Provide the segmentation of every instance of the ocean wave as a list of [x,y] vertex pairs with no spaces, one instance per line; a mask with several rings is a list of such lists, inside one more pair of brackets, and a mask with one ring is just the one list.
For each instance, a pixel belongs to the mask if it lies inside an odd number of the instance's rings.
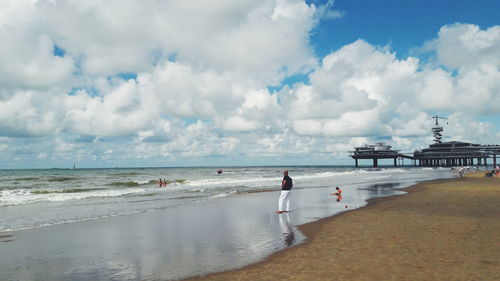
[[60,193],[76,193],[93,191],[98,190],[102,190],[102,188],[76,188],[72,189],[54,190],[41,190],[29,191],[33,194],[41,194]]
[[113,182],[106,184],[106,186],[117,187],[135,187],[144,185],[157,184],[158,184],[158,180],[140,180],[134,181],[130,180],[132,181],[121,181]]
[[449,170],[452,168],[450,167],[424,167],[420,169],[423,170],[428,170],[426,171],[431,170]]
[[185,179],[176,179],[174,180],[166,180],[167,184],[183,184],[189,182],[189,180]]
[[[188,187],[209,187],[232,186],[232,187],[242,185],[249,186],[253,188],[261,188],[267,186],[279,184],[282,179],[281,172],[276,172],[276,174],[270,175],[238,178],[234,177],[213,177],[194,180],[184,183]],[[408,173],[408,169],[400,168],[382,168],[378,169],[348,169],[340,171],[324,171],[308,173],[292,173],[291,176],[294,180],[305,181],[327,179],[333,179],[341,177],[348,177],[358,175],[363,175],[363,177],[375,177],[386,176],[392,174]]]
[[54,177],[52,178],[48,178],[47,181],[52,182],[63,182],[75,180],[78,178],[70,177]]
[[141,175],[141,173],[137,172],[122,172],[124,173],[119,173],[109,174],[108,177],[114,177],[121,176],[119,177],[130,176],[134,176]]
[[73,200],[78,200],[90,198],[105,197],[117,197],[129,194],[142,193],[147,190],[142,188],[130,189],[112,189],[96,188],[94,189],[76,189],[54,190],[39,190],[35,191],[31,190],[4,190],[0,191],[0,206],[9,206],[42,202],[61,202]]
[[140,185],[140,183],[135,181],[128,181],[124,182],[114,182],[106,184],[108,186],[122,186],[131,187],[135,187]]
[[368,168],[366,169],[360,169],[354,170],[358,173],[362,173],[360,174],[367,173],[371,174],[374,173],[407,173],[408,171],[408,169],[404,168]]
[[265,182],[269,182],[280,181],[283,177],[262,177],[258,177],[250,178],[210,178],[197,180],[187,181],[186,186],[194,187],[205,186],[212,186],[229,185],[233,186],[236,185],[240,185],[244,183]]
[[221,198],[229,196],[234,194],[236,193],[218,193],[220,194],[213,195],[212,198]]
[[16,178],[8,179],[11,181],[36,181],[40,179],[36,177],[22,177],[20,178]]
[[296,179],[321,178],[335,177],[342,176],[347,176],[355,174],[357,172],[354,170],[347,170],[349,171],[331,172],[323,172],[306,175],[297,176],[295,177]]

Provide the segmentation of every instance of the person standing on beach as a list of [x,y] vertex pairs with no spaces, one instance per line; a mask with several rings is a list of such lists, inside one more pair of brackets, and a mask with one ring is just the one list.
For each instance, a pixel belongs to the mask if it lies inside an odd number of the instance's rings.
[[463,166],[459,166],[461,167],[458,169],[459,176],[460,178],[464,177],[465,170]]
[[279,199],[278,210],[276,213],[280,213],[289,212],[290,210],[290,201],[289,199],[291,190],[293,186],[293,182],[291,178],[288,176],[288,172],[286,169],[283,173],[284,177],[283,176],[281,192]]

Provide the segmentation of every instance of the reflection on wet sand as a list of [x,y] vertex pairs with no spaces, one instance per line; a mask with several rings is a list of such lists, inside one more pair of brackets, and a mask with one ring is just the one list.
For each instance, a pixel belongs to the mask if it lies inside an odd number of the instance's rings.
[[380,184],[373,184],[365,188],[361,188],[370,192],[372,196],[377,197],[381,197],[389,195],[391,195],[394,193],[394,189],[399,187],[402,185],[399,183],[384,183]]
[[280,227],[284,236],[284,242],[287,247],[289,247],[293,245],[295,241],[295,234],[294,234],[292,226],[291,226],[289,213],[282,213],[280,214],[279,215],[279,219]]

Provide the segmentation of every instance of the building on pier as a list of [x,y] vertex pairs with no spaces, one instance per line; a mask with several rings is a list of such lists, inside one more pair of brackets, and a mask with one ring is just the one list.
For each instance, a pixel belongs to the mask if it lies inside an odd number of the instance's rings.
[[448,167],[457,166],[488,165],[488,159],[493,157],[493,165],[497,165],[496,156],[500,154],[500,145],[483,145],[457,141],[443,142],[441,141],[443,128],[439,124],[439,120],[448,120],[448,118],[437,116],[432,117],[435,121],[435,125],[432,129],[435,143],[430,145],[429,148],[414,151],[414,159],[419,162],[419,166],[435,166]]
[[497,155],[500,155],[500,145],[484,145],[455,141],[449,141],[451,142],[436,143],[429,146],[429,148],[414,151],[414,157],[419,166],[435,166],[448,167],[457,166],[488,165],[488,159],[493,158],[493,165],[497,165]]
[[400,156],[399,150],[392,150],[390,145],[386,145],[385,143],[382,142],[371,145],[366,144],[359,147],[355,147],[355,151],[350,151],[350,155],[355,161],[355,166],[358,167],[358,159],[373,159],[373,167],[378,167],[378,159],[394,159],[394,166],[397,166],[397,160]]

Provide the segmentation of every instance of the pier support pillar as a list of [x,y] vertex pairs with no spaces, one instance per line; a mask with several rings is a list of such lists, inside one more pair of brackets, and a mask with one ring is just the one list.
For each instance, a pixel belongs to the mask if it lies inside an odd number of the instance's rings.
[[373,167],[378,167],[378,159],[373,159]]
[[496,168],[497,163],[496,158],[496,154],[494,154],[493,157],[493,164]]
[[397,158],[394,158],[394,167],[397,167]]
[[355,167],[358,168],[358,159],[355,159]]

